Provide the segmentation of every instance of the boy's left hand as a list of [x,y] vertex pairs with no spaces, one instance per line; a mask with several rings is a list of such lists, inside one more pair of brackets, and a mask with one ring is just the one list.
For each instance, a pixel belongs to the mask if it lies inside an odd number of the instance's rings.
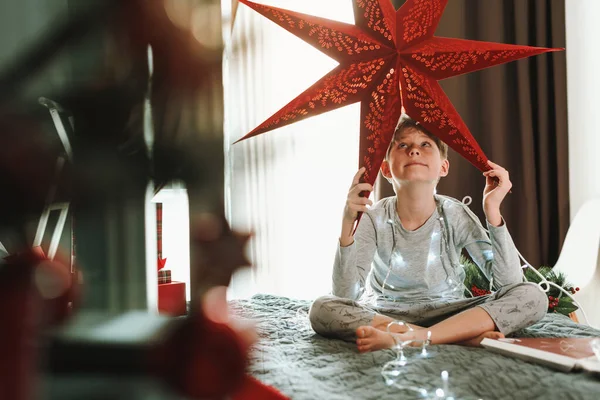
[[483,208],[487,218],[490,223],[498,227],[501,223],[500,206],[503,200],[512,187],[508,171],[499,165],[488,160],[488,164],[493,169],[482,173],[486,178],[486,185],[483,194]]

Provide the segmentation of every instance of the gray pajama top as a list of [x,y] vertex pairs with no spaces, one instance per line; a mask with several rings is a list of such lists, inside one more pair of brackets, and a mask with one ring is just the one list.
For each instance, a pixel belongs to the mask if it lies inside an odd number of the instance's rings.
[[489,237],[479,220],[466,205],[450,197],[435,195],[437,208],[424,225],[413,231],[404,229],[396,211],[396,196],[384,198],[364,213],[355,233],[353,244],[344,248],[338,245],[333,270],[333,295],[378,306],[390,306],[394,303],[406,303],[449,302],[464,299],[464,270],[459,261],[461,252],[464,248],[496,289],[512,284],[522,282],[522,274],[517,252],[505,223],[498,227],[488,225]]

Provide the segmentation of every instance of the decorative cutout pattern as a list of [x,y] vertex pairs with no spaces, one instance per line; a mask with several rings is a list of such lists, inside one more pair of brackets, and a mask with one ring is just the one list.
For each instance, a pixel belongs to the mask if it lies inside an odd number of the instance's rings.
[[389,0],[353,0],[356,26],[281,9],[257,4],[248,0],[239,1],[254,9],[339,62],[337,67],[240,140],[246,139],[276,128],[356,102],[361,101],[361,116],[359,166],[366,166],[364,181],[373,185],[402,109],[481,170],[489,170],[486,157],[469,130],[437,82],[439,80],[545,52],[557,50],[551,49],[435,37],[434,33],[448,0],[407,0],[401,8],[395,12]]
[[383,43],[395,49],[395,39],[394,35],[395,21],[395,11],[389,0],[356,0],[354,9],[355,13],[356,26],[365,30],[369,30],[373,36]]
[[409,115],[416,119],[431,132],[435,132],[438,137],[476,166],[484,166],[487,160],[482,156],[483,152],[473,137],[469,134],[468,136],[464,134],[468,129],[436,81],[428,77],[409,66],[403,66],[402,71],[402,84],[403,105]]
[[382,58],[369,61],[353,63],[346,67],[338,66],[314,85],[256,128],[244,138],[257,135],[275,128],[284,126],[308,116],[312,116],[360,101],[376,83],[378,77],[386,64],[386,60]]
[[407,0],[398,12],[398,21],[397,26],[399,30],[397,34],[398,41],[397,48],[400,49],[413,45],[433,35],[445,8],[448,0]]
[[384,46],[371,36],[363,32],[355,26],[335,21],[328,20],[277,8],[244,1],[261,14],[336,60],[346,60],[349,56],[356,57],[363,55],[362,59],[371,57],[378,57],[392,54],[396,50],[391,40],[388,46]]
[[471,72],[549,51],[548,49],[502,44],[435,37],[405,51],[400,51],[400,56],[407,62],[424,71],[434,79],[439,80],[458,75]]

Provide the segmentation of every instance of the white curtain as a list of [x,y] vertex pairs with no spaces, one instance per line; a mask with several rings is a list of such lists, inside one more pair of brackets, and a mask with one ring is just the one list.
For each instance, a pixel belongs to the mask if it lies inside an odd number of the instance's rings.
[[[244,5],[239,4],[233,25],[231,19],[231,0],[222,0],[225,47],[224,57],[225,135],[225,196],[227,217],[235,229],[255,233],[248,249],[255,268],[236,273],[230,287],[230,298],[247,297],[259,292],[309,299],[328,293],[331,287],[331,272],[346,194],[357,167],[360,107],[356,104],[278,129],[233,145],[235,141],[250,131],[337,65],[335,61]],[[353,23],[352,3],[347,0],[271,0],[262,3],[345,22]]]

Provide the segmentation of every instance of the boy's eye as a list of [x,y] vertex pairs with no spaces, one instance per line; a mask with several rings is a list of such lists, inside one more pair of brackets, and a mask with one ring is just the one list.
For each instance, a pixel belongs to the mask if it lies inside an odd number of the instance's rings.
[[429,147],[432,145],[428,142],[423,142],[422,145],[424,147]]
[[401,143],[397,146],[400,148],[405,148],[408,146],[404,143]]

